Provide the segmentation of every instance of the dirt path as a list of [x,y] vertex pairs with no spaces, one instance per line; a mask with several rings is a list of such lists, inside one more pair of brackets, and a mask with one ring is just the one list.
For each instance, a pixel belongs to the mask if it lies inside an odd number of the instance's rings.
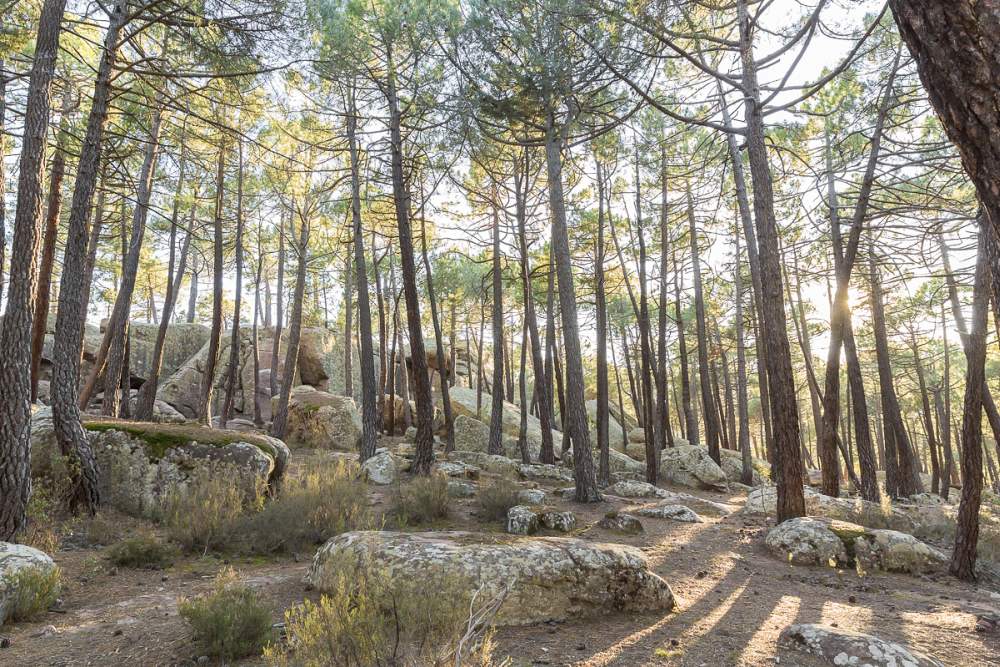
[[[515,666],[542,665],[630,666],[641,665],[729,666],[778,664],[811,665],[810,658],[776,649],[780,629],[794,622],[820,622],[900,641],[931,654],[948,665],[1000,665],[1000,637],[975,633],[976,614],[1000,608],[1000,593],[975,588],[946,577],[935,579],[882,574],[861,577],[854,572],[791,566],[771,558],[763,548],[767,520],[736,514],[694,525],[644,517],[645,535],[625,537],[595,528],[583,529],[577,537],[587,540],[630,544],[643,550],[653,569],[670,583],[679,605],[669,616],[610,614],[598,618],[500,630],[497,634],[500,655],[510,655]],[[286,608],[317,594],[305,590],[302,580],[312,554],[263,560],[185,557],[164,571],[115,569],[105,559],[106,548],[61,549],[54,555],[68,582],[61,609],[34,621],[0,628],[13,644],[0,652],[0,666],[194,665],[200,653],[177,610],[178,598],[207,591],[219,570],[231,565],[268,600],[277,623]],[[455,500],[451,519],[434,529],[500,529],[499,525],[479,525],[474,500]],[[581,526],[593,525],[608,509],[626,509],[632,505],[622,500],[583,507],[551,496],[553,505],[576,512]],[[387,508],[387,490],[372,491],[373,506]],[[705,498],[740,504],[742,497],[700,493]],[[259,659],[240,662],[244,665],[261,664]]]

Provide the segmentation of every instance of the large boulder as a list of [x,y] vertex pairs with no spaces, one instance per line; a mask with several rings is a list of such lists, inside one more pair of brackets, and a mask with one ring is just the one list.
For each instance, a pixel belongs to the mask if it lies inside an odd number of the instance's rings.
[[[729,482],[740,482],[742,475],[742,455],[739,451],[727,449],[720,449],[721,466]],[[752,486],[763,486],[770,483],[770,467],[767,462],[751,457],[751,464]]]
[[[102,495],[110,505],[128,514],[149,518],[157,517],[168,499],[176,493],[182,493],[202,475],[224,475],[233,481],[246,498],[251,498],[277,484],[287,467],[289,451],[283,442],[269,436],[206,428],[199,426],[88,419],[83,421],[100,474]],[[48,408],[35,412],[33,419],[31,467],[33,475],[62,479],[68,475],[65,458],[61,455],[51,424],[51,412]]]
[[867,531],[853,541],[856,564],[864,570],[879,570],[915,574],[945,570],[947,558],[943,552],[922,542],[911,535],[897,531],[881,529]]
[[399,473],[409,468],[406,460],[384,449],[379,449],[375,455],[367,459],[361,466],[362,477],[375,485],[391,485],[398,479]]
[[819,657],[828,664],[838,666],[903,667],[944,667],[937,659],[918,652],[902,644],[884,640],[876,636],[848,631],[833,627],[815,624],[795,624],[784,629],[779,636],[779,646]]
[[[200,350],[209,339],[210,328],[202,324],[196,323],[174,322],[167,327],[160,370],[160,377],[167,377],[172,374]],[[130,370],[133,375],[143,378],[148,378],[153,362],[153,356],[159,325],[134,321],[129,323],[130,342],[129,353]]]
[[[635,478],[641,478],[645,473],[645,464],[632,458],[631,457],[616,450],[609,448],[609,471],[613,474],[617,474],[624,477]],[[570,449],[562,455],[562,461],[565,466],[569,467],[573,467],[573,451]],[[599,453],[595,451],[593,454],[594,464],[597,465]]]
[[707,450],[697,446],[689,445],[682,445],[663,449],[661,456],[660,474],[666,479],[676,484],[701,489],[725,490],[727,486],[727,478],[723,469],[709,457]]
[[686,506],[665,502],[649,507],[641,508],[634,513],[640,516],[652,518],[668,519],[681,522],[692,523],[702,523],[703,519],[696,513]]
[[[196,418],[200,407],[203,379],[208,366],[210,342],[206,341],[198,351],[190,357],[171,374],[162,373],[156,396],[188,418]],[[219,413],[225,394],[229,354],[232,342],[231,333],[225,331],[221,337],[218,358],[214,371],[212,413]],[[248,330],[241,328],[240,349],[237,360],[238,369],[236,389],[234,396],[234,411],[242,414],[247,406],[252,413],[252,394],[253,386],[247,387],[250,391],[250,403],[246,399],[243,378],[243,372],[251,355],[250,334]]]
[[[626,436],[620,422],[617,417],[617,405],[613,410],[609,402],[609,421],[608,426],[610,448],[621,449]],[[587,400],[586,405],[587,411],[592,443],[596,443],[597,400]]]
[[286,440],[290,445],[321,449],[332,449],[342,451],[357,451],[362,431],[361,417],[353,398],[335,395],[320,391],[309,385],[302,385],[291,389],[289,401]]
[[57,568],[51,557],[39,550],[28,546],[0,541],[0,627],[13,611],[12,607],[18,592],[19,583],[21,575],[35,572],[44,574],[52,572]]
[[408,580],[432,580],[444,578],[466,582],[469,594],[479,590],[481,599],[489,599],[507,589],[507,597],[496,618],[499,625],[529,624],[619,610],[628,612],[669,611],[675,605],[672,591],[665,581],[649,570],[646,559],[639,550],[622,545],[592,543],[570,538],[501,536],[496,534],[455,532],[400,533],[371,531],[348,532],[329,540],[317,553],[307,576],[307,582],[322,592],[330,591],[347,568],[372,568],[377,575]]
[[848,555],[843,541],[829,528],[827,523],[811,517],[797,517],[783,522],[770,530],[765,539],[766,546],[772,554],[791,563],[805,565],[827,565],[834,566],[847,563]]
[[478,451],[467,451],[457,450],[447,454],[448,460],[459,462],[477,467],[484,471],[495,474],[510,476],[516,474],[521,463],[505,456],[488,454]]

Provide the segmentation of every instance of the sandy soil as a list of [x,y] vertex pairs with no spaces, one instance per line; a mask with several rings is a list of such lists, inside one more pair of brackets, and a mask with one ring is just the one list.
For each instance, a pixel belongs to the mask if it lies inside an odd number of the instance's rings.
[[[855,572],[792,566],[769,557],[762,544],[768,525],[765,519],[733,515],[694,525],[644,517],[645,534],[627,537],[590,527],[609,509],[623,510],[636,505],[616,500],[591,507],[553,499],[552,505],[575,511],[582,527],[577,537],[598,542],[620,542],[641,548],[654,570],[669,582],[679,602],[674,612],[666,615],[607,614],[597,618],[498,630],[499,655],[509,656],[514,667],[533,665],[629,666],[648,665],[722,666],[733,665],[820,665],[811,658],[776,647],[780,629],[795,622],[819,622],[899,641],[937,657],[946,665],[1000,665],[1000,636],[975,633],[976,614],[1000,610],[1000,592],[960,583],[948,577],[920,578],[880,573],[862,577]],[[315,595],[301,583],[312,553],[269,559],[227,558],[213,555],[184,557],[163,572],[114,568],[105,558],[106,547],[88,546],[71,537],[54,556],[68,582],[61,606],[33,622],[0,627],[12,645],[0,650],[0,666],[194,665],[201,654],[177,610],[177,599],[207,591],[219,569],[232,565],[243,579],[259,589],[279,622],[285,609]],[[451,519],[433,528],[501,530],[499,524],[481,526],[475,516],[476,500],[455,500]],[[149,528],[134,520],[113,515],[125,534]],[[740,505],[744,496],[696,492],[706,498]],[[370,492],[374,508],[389,507],[385,489]],[[297,464],[305,467],[311,459],[299,453]],[[261,664],[260,659],[241,661],[241,665]]]

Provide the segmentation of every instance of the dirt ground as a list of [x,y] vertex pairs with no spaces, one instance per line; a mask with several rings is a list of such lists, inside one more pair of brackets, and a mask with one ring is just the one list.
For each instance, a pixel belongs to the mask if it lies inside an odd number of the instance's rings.
[[[734,514],[723,518],[704,516],[706,522],[697,525],[643,517],[644,535],[624,536],[591,527],[606,511],[636,506],[620,499],[585,507],[550,495],[550,505],[577,512],[582,540],[630,544],[643,550],[653,570],[668,581],[677,599],[677,609],[666,615],[609,613],[596,618],[498,630],[498,656],[509,656],[514,667],[534,665],[621,666],[657,665],[714,666],[743,665],[816,665],[815,659],[776,647],[780,630],[791,623],[814,622],[872,634],[903,643],[934,656],[948,666],[1000,665],[1000,635],[975,632],[976,614],[1000,611],[1000,592],[960,583],[948,577],[923,578],[877,573],[862,577],[852,571],[793,566],[769,557],[763,545],[768,520]],[[312,552],[270,559],[230,558],[213,555],[183,557],[164,571],[116,569],[106,560],[106,547],[91,547],[70,535],[54,555],[67,583],[60,606],[35,621],[0,627],[0,636],[10,638],[10,647],[0,649],[0,666],[196,665],[201,654],[177,608],[178,599],[208,591],[218,571],[229,565],[261,592],[279,623],[286,608],[317,596],[302,584]],[[502,530],[498,524],[481,525],[475,517],[476,499],[454,499],[451,519],[433,529]],[[127,535],[149,526],[120,515],[108,515]],[[696,492],[705,498],[740,505],[745,496]],[[387,491],[371,490],[373,507],[388,510]],[[323,455],[305,455],[298,450],[297,468]],[[237,664],[258,666],[263,661],[250,659]]]

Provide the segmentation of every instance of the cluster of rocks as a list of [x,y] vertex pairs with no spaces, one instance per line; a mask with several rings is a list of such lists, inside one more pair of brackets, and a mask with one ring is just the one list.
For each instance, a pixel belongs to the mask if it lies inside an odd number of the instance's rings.
[[906,533],[884,529],[870,529],[860,525],[842,521],[812,517],[800,517],[785,521],[770,530],[765,540],[766,546],[773,555],[792,563],[806,565],[828,565],[834,567],[856,567],[862,571],[876,570],[912,574],[920,574],[942,571],[948,561],[944,553]]
[[520,535],[531,535],[535,533],[541,528],[564,533],[568,533],[575,529],[577,522],[575,514],[571,512],[562,512],[543,507],[534,507],[526,505],[518,505],[509,509],[507,514],[506,531],[511,534]]

